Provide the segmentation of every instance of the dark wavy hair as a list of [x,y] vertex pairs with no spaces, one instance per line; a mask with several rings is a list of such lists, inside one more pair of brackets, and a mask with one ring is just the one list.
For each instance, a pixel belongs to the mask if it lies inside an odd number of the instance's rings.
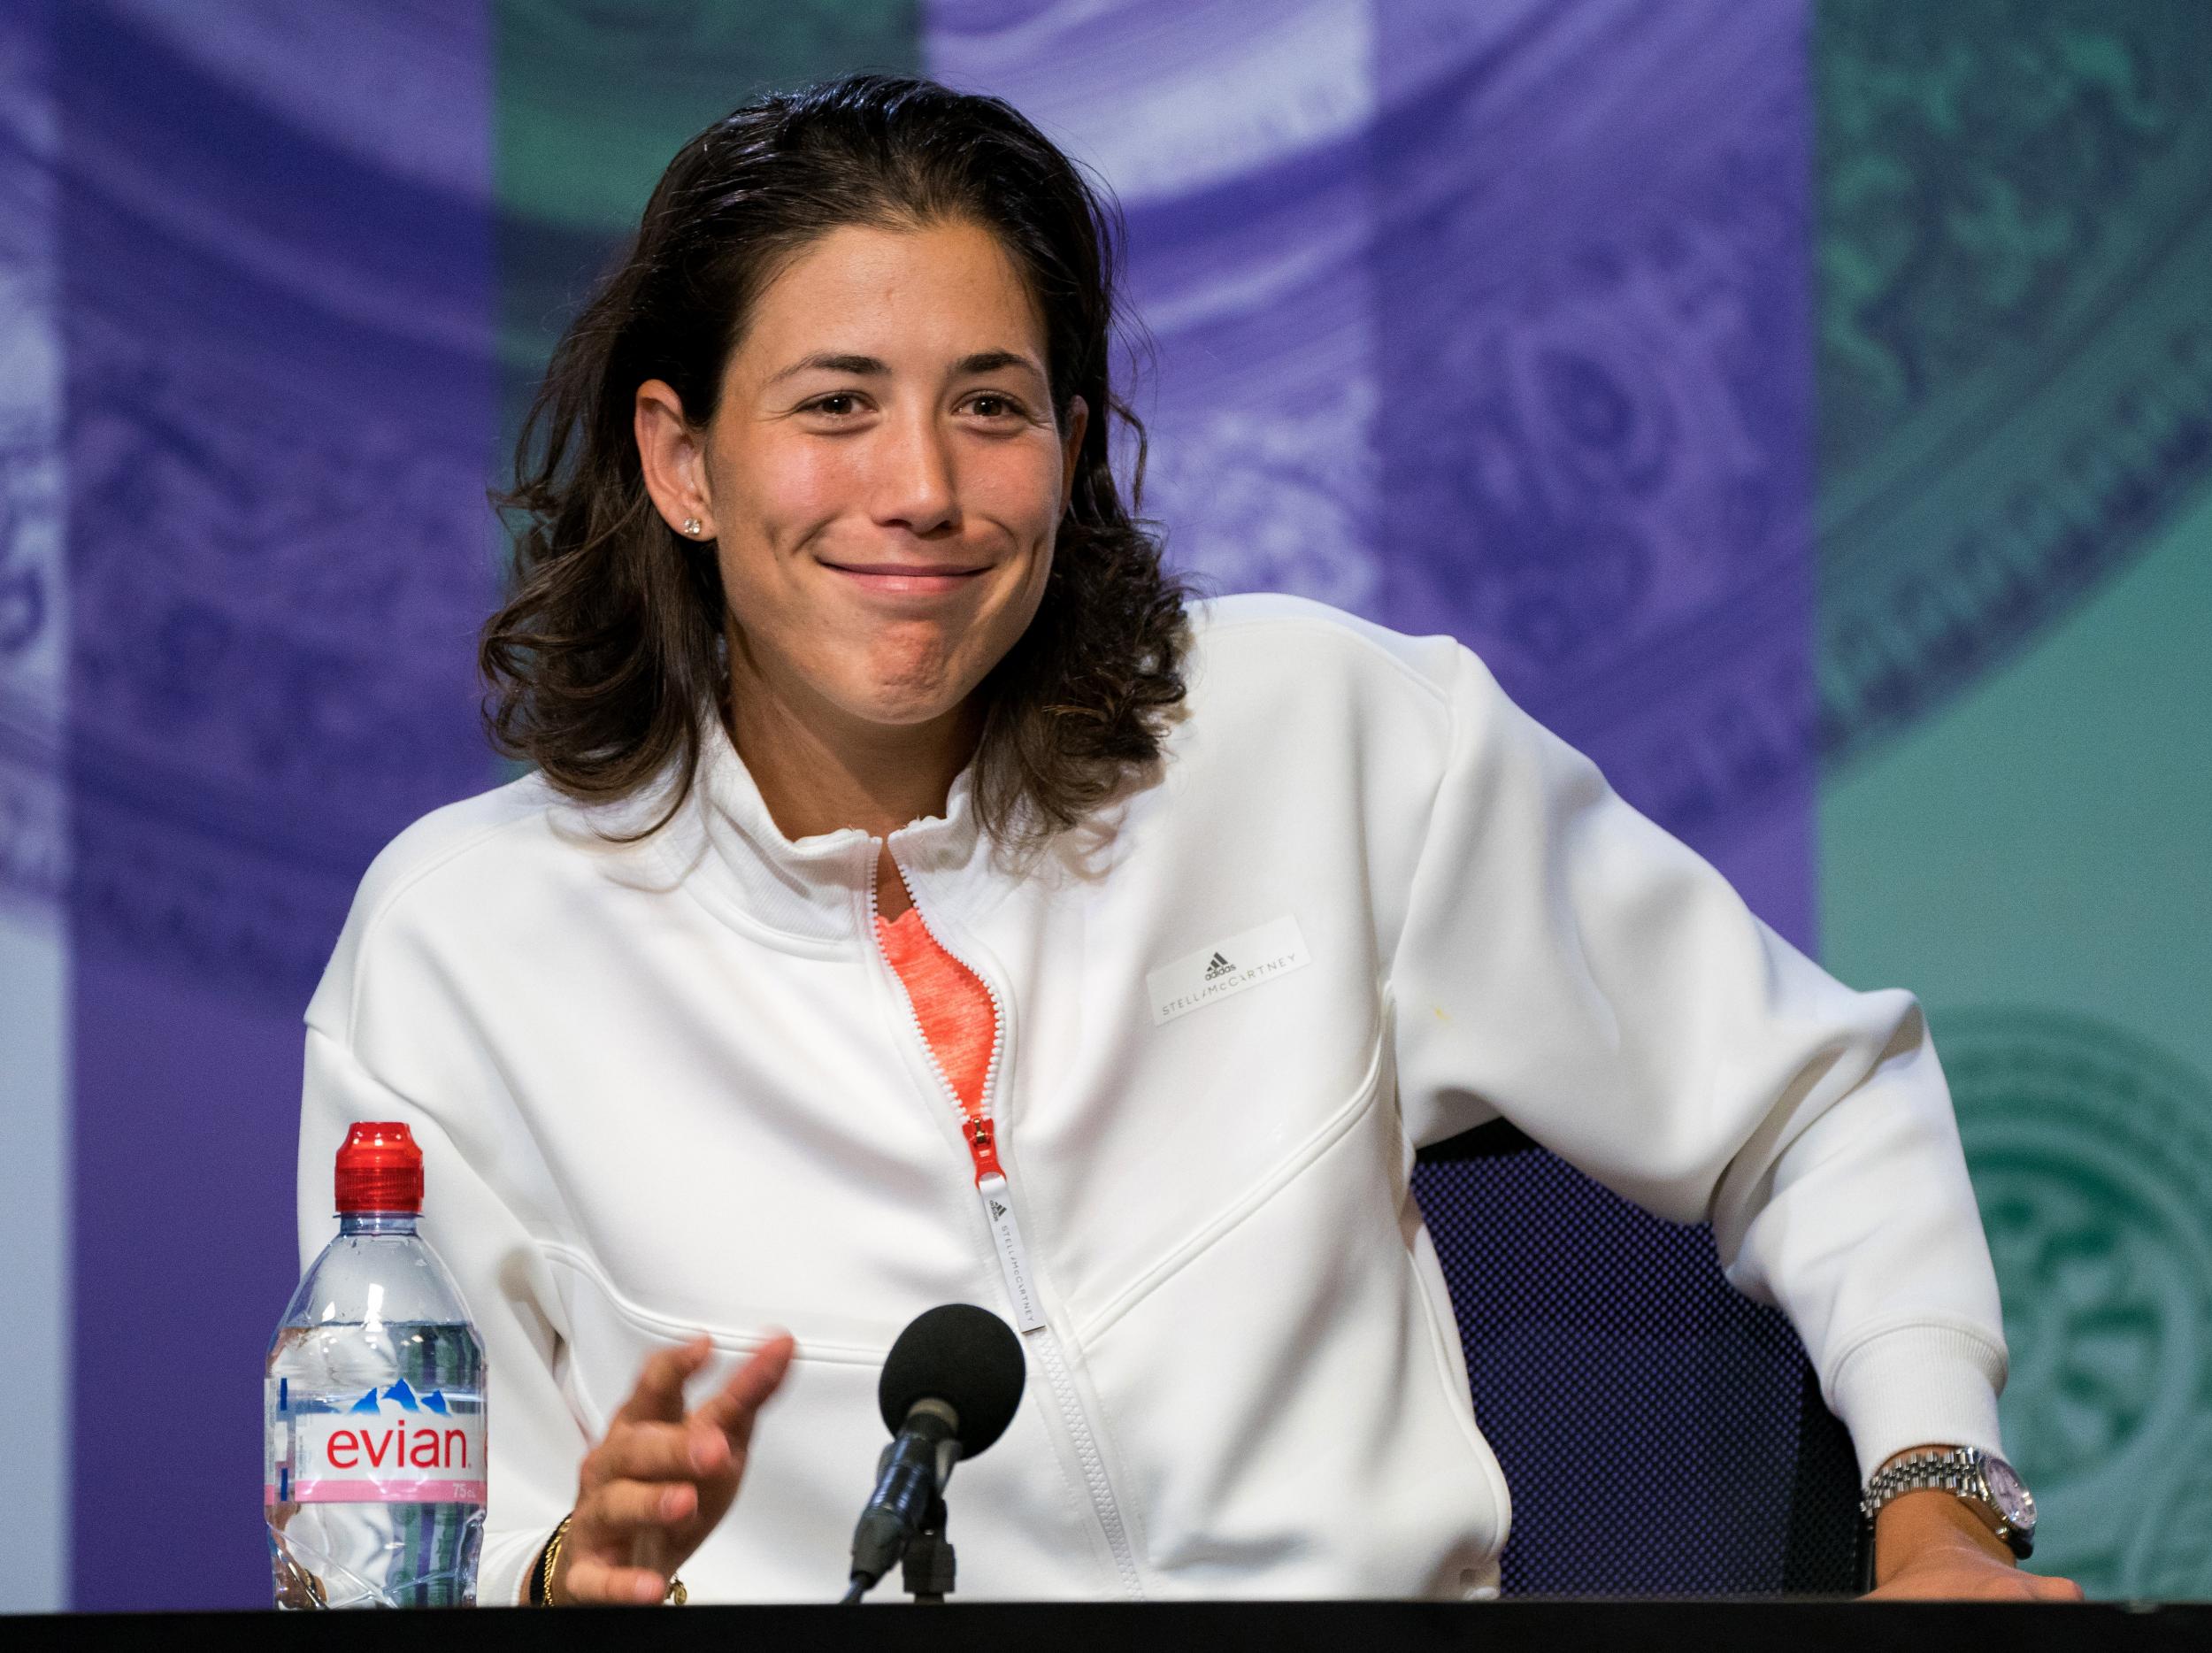
[[515,486],[494,501],[518,519],[511,599],[486,625],[480,649],[488,732],[503,753],[535,763],[559,791],[588,803],[627,798],[674,766],[677,786],[648,834],[670,819],[695,785],[710,710],[727,719],[726,604],[714,551],[671,530],[649,499],[632,425],[635,388],[656,377],[672,386],[696,427],[714,417],[726,365],[763,290],[809,243],[843,225],[904,228],[968,221],[993,233],[1016,263],[1044,317],[1052,405],[1063,430],[1075,396],[1091,407],[1044,596],[1027,631],[987,676],[974,796],[982,826],[1002,844],[1033,848],[1077,822],[1158,756],[1168,718],[1183,697],[1184,588],[1164,566],[1159,537],[1124,506],[1109,459],[1110,412],[1131,427],[1138,445],[1132,497],[1142,484],[1144,430],[1111,384],[1118,218],[1068,159],[1008,104],[917,79],[867,74],[826,81],[742,105],[682,146],[651,196],[633,248],[565,333],[531,405],[517,450]]

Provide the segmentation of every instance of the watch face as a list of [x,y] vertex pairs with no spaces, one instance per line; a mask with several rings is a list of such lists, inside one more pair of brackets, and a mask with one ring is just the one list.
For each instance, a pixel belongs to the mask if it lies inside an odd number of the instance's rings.
[[1995,1505],[2008,1525],[2024,1534],[2032,1534],[2036,1525],[2036,1509],[2032,1495],[2005,1461],[1991,1456],[1985,1459],[1983,1467]]

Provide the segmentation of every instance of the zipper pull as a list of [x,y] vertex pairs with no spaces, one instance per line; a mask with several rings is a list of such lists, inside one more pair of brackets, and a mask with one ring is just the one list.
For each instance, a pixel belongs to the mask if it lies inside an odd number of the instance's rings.
[[979,1176],[976,1184],[1014,1307],[1018,1328],[1024,1333],[1042,1328],[1047,1324],[1031,1288],[1027,1257],[1011,1203],[1010,1186],[1003,1173],[997,1170],[995,1154],[992,1172]]
[[988,1117],[971,1117],[965,1125],[979,1183],[986,1177],[998,1177],[1003,1182],[1003,1172],[996,1154],[992,1123]]

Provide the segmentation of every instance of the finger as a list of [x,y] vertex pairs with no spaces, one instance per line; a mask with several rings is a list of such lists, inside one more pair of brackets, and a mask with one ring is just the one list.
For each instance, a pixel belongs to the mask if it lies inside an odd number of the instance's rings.
[[581,1479],[587,1490],[613,1480],[682,1481],[720,1472],[729,1462],[730,1444],[719,1430],[694,1423],[631,1423],[617,1425],[587,1458]]
[[776,1391],[785,1379],[795,1350],[795,1341],[787,1334],[779,1334],[757,1349],[719,1391],[698,1409],[697,1419],[721,1430],[734,1450],[742,1451],[748,1444],[754,1419],[760,1406]]
[[695,1514],[700,1504],[697,1488],[689,1483],[616,1480],[596,1488],[579,1508],[572,1526],[582,1529],[578,1542],[584,1549],[594,1549],[603,1535],[621,1535],[625,1537],[675,1525]]
[[650,1569],[610,1564],[580,1555],[565,1565],[558,1599],[579,1603],[621,1603],[648,1605],[660,1602],[667,1590],[666,1580]]
[[2077,1582],[2067,1579],[2028,1575],[2032,1579],[2034,1594],[2037,1599],[2059,1602],[2078,1603],[2085,1600],[2085,1593]]
[[703,1334],[682,1345],[657,1351],[647,1360],[632,1393],[611,1422],[680,1421],[684,1415],[683,1389],[685,1382],[704,1365],[711,1351],[711,1343]]

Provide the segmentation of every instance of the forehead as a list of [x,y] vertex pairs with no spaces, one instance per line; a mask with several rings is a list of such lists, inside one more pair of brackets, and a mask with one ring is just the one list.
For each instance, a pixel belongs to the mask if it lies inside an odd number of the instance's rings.
[[957,222],[905,228],[842,225],[810,243],[783,265],[756,302],[740,351],[758,372],[775,373],[784,356],[831,345],[899,364],[938,355],[963,356],[987,347],[1025,351],[1043,358],[1042,317],[1016,264],[995,236],[974,224]]

